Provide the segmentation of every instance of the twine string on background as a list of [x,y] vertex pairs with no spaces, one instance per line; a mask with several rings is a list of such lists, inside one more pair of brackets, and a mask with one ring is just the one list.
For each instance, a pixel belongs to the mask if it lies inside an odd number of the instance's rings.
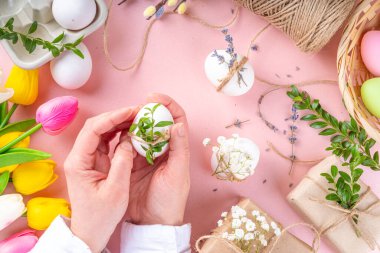
[[274,26],[281,30],[291,38],[302,51],[307,52],[316,52],[326,45],[341,26],[349,15],[355,4],[355,0],[320,0],[316,1],[304,0],[236,0],[238,3],[254,12],[256,14],[263,17]]

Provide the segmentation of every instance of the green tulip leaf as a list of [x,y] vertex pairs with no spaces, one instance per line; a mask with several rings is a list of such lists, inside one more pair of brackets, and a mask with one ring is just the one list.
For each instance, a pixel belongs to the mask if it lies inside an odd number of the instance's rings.
[[9,171],[6,171],[1,174],[0,175],[0,196],[3,193],[6,188],[9,181],[10,173]]
[[51,157],[51,154],[36,150],[23,148],[15,148],[7,151],[7,153],[1,154],[0,155],[0,168],[3,167],[11,165],[20,164],[33,161],[47,159]]
[[0,136],[4,135],[11,132],[24,132],[28,130],[33,126],[37,123],[36,122],[35,119],[29,119],[27,120],[18,122],[10,124],[0,129]]

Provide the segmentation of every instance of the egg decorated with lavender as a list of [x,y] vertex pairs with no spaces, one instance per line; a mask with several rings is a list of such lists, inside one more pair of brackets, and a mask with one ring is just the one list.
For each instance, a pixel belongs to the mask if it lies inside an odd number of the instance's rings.
[[365,81],[361,87],[361,97],[364,104],[369,112],[375,116],[379,118],[380,118],[380,77],[376,77],[378,78],[373,78],[366,81]]
[[[207,57],[205,61],[204,67],[206,75],[210,82],[214,85],[215,89],[220,89],[219,91],[229,96],[239,96],[244,94],[248,92],[252,87],[254,83],[254,71],[252,66],[249,62],[248,59],[238,54],[234,58],[233,54],[229,54],[226,50],[213,50]],[[226,82],[224,86],[222,83]],[[223,85],[223,87],[219,86]]]
[[215,176],[219,179],[231,181],[242,181],[254,174],[257,165],[259,161],[260,151],[258,147],[251,139],[239,137],[236,133],[230,138],[226,138],[223,136],[218,137],[217,141],[217,145],[212,148],[213,153],[211,159],[211,167]]
[[149,103],[143,107],[137,114],[129,130],[129,134],[131,137],[132,144],[135,150],[142,156],[144,156],[149,164],[153,164],[155,159],[165,153],[169,149],[170,129],[174,122],[173,118],[169,110],[164,105],[157,103]]

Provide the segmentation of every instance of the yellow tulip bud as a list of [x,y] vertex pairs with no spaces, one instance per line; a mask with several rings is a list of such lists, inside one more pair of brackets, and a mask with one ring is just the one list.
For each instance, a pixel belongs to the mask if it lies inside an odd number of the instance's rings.
[[145,9],[143,14],[145,18],[148,18],[154,15],[156,11],[156,10],[155,6],[151,5],[153,6],[149,6]]
[[167,5],[171,7],[175,5],[176,5],[178,1],[176,0],[168,0],[167,4],[169,4]]
[[69,203],[65,199],[55,198],[50,198],[38,197],[30,200],[27,204],[27,214],[28,226],[34,229],[39,230],[44,230],[49,227],[50,223],[59,215],[65,216],[69,218],[71,217],[71,212],[69,208]]
[[15,65],[14,65],[6,82],[5,85],[6,88],[11,88],[15,91],[13,97],[8,100],[14,103],[22,105],[30,105],[34,103],[37,98],[38,94],[38,69],[34,70],[25,70]]
[[[22,134],[24,134],[21,132],[11,132],[0,136],[0,148],[4,146],[21,135]],[[14,146],[16,148],[28,148],[30,143],[30,138],[29,136]],[[12,172],[13,171],[18,167],[18,164],[14,165],[12,165],[0,168],[0,174],[6,171]]]
[[187,6],[185,2],[184,2],[180,4],[177,10],[178,14],[184,14],[186,12],[187,8]]
[[13,184],[17,192],[18,192],[24,195],[29,195],[44,189],[53,183],[59,177],[54,173],[54,169],[56,165],[55,161],[49,160],[39,160],[41,161],[36,161],[22,164],[17,167],[14,171],[12,175]]

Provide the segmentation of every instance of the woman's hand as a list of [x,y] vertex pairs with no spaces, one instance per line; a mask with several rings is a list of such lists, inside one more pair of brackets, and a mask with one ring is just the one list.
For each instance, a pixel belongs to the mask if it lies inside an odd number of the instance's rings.
[[184,213],[188,196],[190,185],[189,164],[190,156],[188,138],[188,126],[186,116],[184,111],[174,100],[167,96],[158,94],[154,94],[148,97],[148,102],[153,102],[160,103],[167,107],[173,116],[175,123],[171,129],[170,148],[168,156],[161,157],[155,160],[155,166],[148,166],[145,158],[140,156],[135,158],[131,179],[130,200],[127,214],[132,223],[148,225],[152,224],[175,225],[182,225]]
[[125,213],[127,209],[129,198],[130,177],[133,164],[133,159],[136,154],[132,149],[129,138],[125,136],[120,137],[119,143],[115,149],[112,160],[108,157],[110,149],[109,142],[114,139],[117,133],[124,129],[128,128],[138,111],[139,107],[131,107],[109,112],[87,120],[83,128],[79,134],[72,150],[66,160],[64,165],[72,211],[71,229],[73,233],[87,243],[93,253],[101,252],[106,246],[107,242]]

